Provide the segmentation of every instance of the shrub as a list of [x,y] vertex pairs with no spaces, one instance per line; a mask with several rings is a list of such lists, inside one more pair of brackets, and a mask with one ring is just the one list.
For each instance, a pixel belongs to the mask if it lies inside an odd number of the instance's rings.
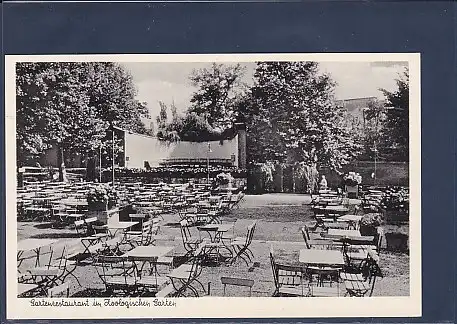
[[349,172],[343,176],[344,184],[348,186],[353,186],[360,185],[362,181],[362,176],[361,178],[360,174],[353,172]]
[[99,206],[104,204],[110,207],[115,206],[118,201],[118,196],[116,190],[111,187],[110,185],[106,184],[99,184],[92,187],[88,192],[86,197],[88,204],[89,208],[93,210]]
[[409,209],[409,194],[406,188],[399,187],[390,187],[386,189],[385,194],[382,199],[380,205],[381,208],[386,211],[403,211],[407,212]]
[[382,219],[380,214],[376,213],[369,213],[364,215],[361,219],[360,224],[360,229],[361,235],[366,236],[372,236],[376,235],[377,231],[377,227],[379,227],[382,223]]

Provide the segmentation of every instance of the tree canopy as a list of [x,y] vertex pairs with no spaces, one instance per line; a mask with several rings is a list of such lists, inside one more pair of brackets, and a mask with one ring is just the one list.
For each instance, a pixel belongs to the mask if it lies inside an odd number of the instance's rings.
[[248,128],[248,151],[253,161],[302,162],[308,165],[326,165],[335,169],[351,161],[360,152],[360,147],[354,140],[344,124],[343,111],[336,106],[334,99],[334,90],[335,84],[328,75],[320,73],[318,62],[259,62],[254,75],[255,83],[251,91],[252,99],[251,107],[256,111],[250,117],[248,113],[247,119],[251,118]]
[[397,85],[397,89],[391,92],[384,89],[381,89],[386,98],[386,118],[384,126],[383,140],[392,153],[392,159],[403,161],[409,161],[409,72],[407,68],[402,75],[396,80]]
[[245,72],[245,67],[240,64],[232,65],[228,65],[213,63],[210,68],[206,68],[194,70],[190,77],[191,84],[197,88],[191,98],[191,105],[189,108],[189,113],[194,113],[207,119],[209,125],[220,132],[231,127],[235,115],[234,111],[236,110],[235,103],[237,96],[240,92],[242,87],[241,79]]
[[66,153],[79,152],[88,152],[99,147],[106,136],[111,125],[141,133],[146,130],[140,118],[148,116],[146,105],[135,99],[136,91],[132,81],[132,77],[119,64],[106,62],[46,62],[41,63],[20,63],[16,64],[17,99],[16,106],[18,157],[19,163],[28,155],[37,155],[53,145],[57,146],[61,150],[62,156]]

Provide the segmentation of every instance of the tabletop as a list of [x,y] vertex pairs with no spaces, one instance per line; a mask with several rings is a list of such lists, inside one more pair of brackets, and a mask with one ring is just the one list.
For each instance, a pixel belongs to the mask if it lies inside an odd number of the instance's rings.
[[337,206],[332,206],[320,207],[318,208],[325,210],[334,211],[343,212],[347,212],[349,209],[341,205],[335,205]]
[[23,251],[32,250],[46,246],[54,243],[58,241],[57,240],[51,239],[24,239],[26,240],[22,240],[17,243],[17,250],[19,251]]
[[226,232],[231,230],[232,229],[234,225],[232,224],[208,224],[206,225],[198,226],[198,229],[208,231]]
[[328,230],[328,234],[329,236],[354,237],[360,237],[361,235],[359,230],[353,230],[335,229],[329,228]]
[[18,283],[17,286],[18,290],[17,291],[18,295],[22,295],[22,294],[38,288],[39,287],[37,284],[25,283]]
[[316,265],[343,265],[345,264],[342,252],[341,251],[331,250],[307,249],[301,249],[299,256],[299,261],[300,263]]
[[126,229],[136,225],[140,223],[138,222],[131,222],[125,221],[127,222],[120,222],[112,223],[108,223],[107,226],[110,229]]
[[156,258],[161,257],[172,251],[175,248],[171,246],[155,246],[149,245],[151,246],[139,246],[131,250],[124,254],[124,256],[132,258]]
[[88,205],[87,201],[81,200],[62,200],[61,203],[62,203],[69,206],[86,206]]
[[356,222],[360,221],[363,216],[359,215],[356,215],[349,214],[342,216],[337,219],[341,220],[352,221]]

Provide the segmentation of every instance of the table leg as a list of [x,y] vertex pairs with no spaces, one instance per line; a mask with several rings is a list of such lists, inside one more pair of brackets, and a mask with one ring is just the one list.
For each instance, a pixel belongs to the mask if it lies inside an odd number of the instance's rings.
[[35,267],[39,267],[40,265],[40,249],[41,249],[39,246],[38,248],[33,251],[36,253],[36,260]]

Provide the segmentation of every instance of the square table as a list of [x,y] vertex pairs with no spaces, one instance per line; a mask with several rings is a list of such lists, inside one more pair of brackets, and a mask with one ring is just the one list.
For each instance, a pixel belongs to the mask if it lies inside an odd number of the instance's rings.
[[[150,274],[154,272],[157,274],[157,262],[158,258],[162,257],[171,252],[175,248],[171,246],[156,246],[150,245],[148,246],[138,246],[124,254],[123,257],[125,257],[129,260],[133,261],[133,262],[138,274],[142,274],[145,263],[149,263],[150,267]],[[136,262],[142,262],[141,266],[139,268]]]
[[124,231],[138,224],[139,224],[139,222],[133,221],[127,221],[123,222],[117,222],[109,223],[106,225],[110,234],[111,237],[113,238],[117,233],[120,230]]
[[347,214],[348,215],[344,215],[338,218],[338,220],[353,222],[359,222],[362,218],[364,216],[359,215],[355,215]]
[[131,250],[125,253],[123,256],[133,259],[152,259],[156,258],[161,257],[172,251],[175,248],[171,246],[158,246],[150,245],[148,246],[138,246]]
[[335,229],[328,229],[328,233],[327,231],[328,236],[337,237],[342,237],[340,238],[349,237],[360,237],[361,235],[359,230],[353,230]]
[[371,244],[374,240],[374,236],[363,236],[361,235],[359,230],[349,230],[335,229],[331,229],[329,228],[327,233],[323,233],[325,237],[341,240],[351,244],[356,244],[354,243],[361,244]]
[[307,249],[301,249],[299,256],[299,262],[305,264],[309,265],[328,266],[341,266],[345,265],[343,255],[341,251],[331,250]]
[[35,265],[36,267],[40,266],[39,259],[40,255],[40,251],[42,247],[50,245],[58,241],[54,239],[24,239],[26,240],[22,240],[17,243],[17,261],[19,262],[18,266],[18,268],[23,261],[21,258],[22,254],[26,251],[33,251],[36,255],[36,260]]
[[[211,244],[212,243],[216,243],[220,241],[223,234],[233,229],[234,225],[232,224],[206,224],[208,225],[199,226],[197,227],[199,231],[203,231],[207,232],[210,237]],[[214,235],[210,234],[214,232]]]

